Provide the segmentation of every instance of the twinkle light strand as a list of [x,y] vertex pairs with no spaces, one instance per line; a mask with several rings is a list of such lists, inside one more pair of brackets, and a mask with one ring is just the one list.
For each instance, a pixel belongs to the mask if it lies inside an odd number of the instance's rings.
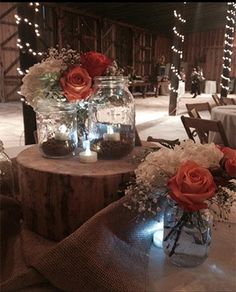
[[[225,29],[226,31],[224,36],[225,36],[224,44],[225,46],[224,50],[223,63],[223,74],[221,74],[221,85],[220,83],[221,89],[225,89],[228,93],[229,89],[228,83],[230,82],[230,78],[228,77],[231,70],[231,55],[233,54],[232,50],[234,37],[230,35],[234,33],[235,27],[234,29],[235,23],[236,7],[236,3],[231,2],[227,2],[228,7],[227,12],[226,18],[227,24],[225,25]],[[230,8],[232,7],[233,9]],[[227,32],[228,29],[228,34]],[[224,75],[226,74],[227,76]]]
[[174,52],[179,54],[181,59],[182,59],[183,53],[183,51],[181,50],[176,49],[174,45],[171,47],[172,51],[174,51]]
[[16,14],[14,16],[16,20],[16,23],[17,25],[20,24],[20,23],[22,20],[30,26],[34,26],[35,27],[34,30],[35,33],[38,38],[40,36],[39,29],[38,30],[39,25],[37,23],[33,24],[26,18],[23,19],[23,18]]
[[[181,79],[181,77],[178,71],[179,71],[178,68],[176,68],[174,64],[173,65],[172,63],[170,68],[173,75],[174,74],[175,76],[178,80],[179,82]],[[181,50],[175,47],[173,44],[171,48],[173,52],[178,54],[180,59],[184,58],[183,57],[183,50]],[[173,30],[174,34],[181,39],[181,42],[184,43],[184,35],[179,32],[178,31],[175,25],[173,28]],[[175,10],[174,11],[174,15],[177,20],[182,23],[186,23],[186,20],[182,17],[180,13],[176,13],[178,12]],[[170,89],[172,93],[177,93],[177,95],[179,91],[177,87],[177,89],[171,85],[170,88]],[[186,2],[184,2],[184,5],[186,5]]]
[[31,54],[35,56],[37,55],[41,56],[44,54],[41,52],[35,52],[31,47],[29,43],[27,42],[24,44],[22,44],[21,39],[18,38],[17,41],[17,47],[21,49],[22,50],[24,50]]
[[39,8],[37,8],[41,5],[37,2],[32,3],[34,2],[30,2],[29,4],[30,6],[34,6],[34,8],[35,12],[39,12]]
[[176,76],[180,81],[181,79],[181,77],[179,73],[178,75],[178,70],[172,63],[171,65],[171,69],[172,71]]
[[176,10],[174,10],[174,16],[177,18],[179,18],[177,19],[183,23],[184,23],[187,21],[181,17],[181,14],[177,14]]
[[[31,46],[29,42],[23,43],[22,42],[20,38],[18,38],[17,41],[16,45],[22,52],[23,53],[27,53],[31,54],[36,57],[37,56],[41,56],[44,54],[41,52],[37,52],[31,48]],[[39,37],[40,36],[39,25],[36,23],[31,22],[28,18],[25,18],[16,14],[14,15],[17,26],[18,25],[22,22],[23,22],[34,29],[34,32],[37,37]],[[30,6],[33,8],[36,13],[39,12],[39,6],[40,6],[39,2],[30,2],[29,5]],[[21,76],[22,76],[28,73],[30,71],[26,70],[25,71],[20,68],[17,68],[17,73]],[[20,92],[16,92],[19,94],[20,94]]]
[[176,28],[177,27],[173,27],[173,30],[176,35],[181,38],[182,42],[184,42],[184,35],[183,35],[179,33],[178,32]]

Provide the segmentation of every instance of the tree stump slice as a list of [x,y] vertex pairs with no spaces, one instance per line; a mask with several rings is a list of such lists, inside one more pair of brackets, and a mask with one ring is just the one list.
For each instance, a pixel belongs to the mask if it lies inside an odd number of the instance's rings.
[[59,241],[70,234],[96,213],[103,208],[121,197],[118,190],[128,182],[138,164],[132,158],[134,154],[141,153],[146,147],[135,147],[134,151],[124,159],[116,160],[99,160],[95,163],[89,164],[82,164],[77,156],[65,159],[52,159],[42,158],[37,145],[30,147],[18,154],[17,158],[19,185],[20,194],[23,211],[24,221],[29,229],[47,238]]

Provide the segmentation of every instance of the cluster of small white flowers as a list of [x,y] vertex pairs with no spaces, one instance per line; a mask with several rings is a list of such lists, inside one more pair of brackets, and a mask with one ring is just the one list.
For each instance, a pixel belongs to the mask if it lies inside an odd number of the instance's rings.
[[29,70],[28,74],[26,74],[22,80],[23,83],[21,87],[21,94],[25,97],[28,104],[35,108],[37,104],[38,99],[41,99],[45,96],[41,94],[43,89],[44,89],[44,84],[42,79],[41,81],[42,76],[48,73],[57,73],[59,74],[62,69],[62,60],[52,59],[51,59],[40,63],[38,63],[29,68]]
[[77,52],[77,51],[70,48],[63,48],[60,50],[59,50],[55,48],[50,48],[47,55],[45,60],[42,61],[53,60],[61,60],[64,64],[68,65],[74,64],[78,64],[80,61],[80,53]]

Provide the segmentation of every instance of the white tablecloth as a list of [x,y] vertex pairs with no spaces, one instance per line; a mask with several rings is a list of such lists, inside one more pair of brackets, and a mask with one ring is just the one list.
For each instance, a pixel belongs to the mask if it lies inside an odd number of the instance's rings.
[[182,97],[185,93],[185,82],[181,81],[179,81],[178,93],[178,97]]
[[[222,106],[214,107],[211,112],[211,119],[214,120],[220,120],[222,123],[227,137],[231,148],[235,148],[236,150],[236,105],[225,105],[227,106]],[[220,143],[222,143],[220,137],[218,133],[211,132],[209,135],[209,142]]]
[[206,80],[205,83],[205,93],[208,94],[215,94],[216,92],[216,81]]

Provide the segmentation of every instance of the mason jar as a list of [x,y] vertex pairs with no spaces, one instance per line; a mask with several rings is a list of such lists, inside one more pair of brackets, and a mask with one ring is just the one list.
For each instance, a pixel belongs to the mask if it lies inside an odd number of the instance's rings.
[[163,249],[169,260],[174,264],[181,267],[194,267],[203,263],[207,259],[211,240],[211,232],[213,219],[211,214],[208,209],[204,209],[190,212],[185,211],[181,208],[172,200],[170,200],[164,212],[164,228]]
[[133,150],[135,141],[135,108],[134,99],[128,88],[128,78],[123,76],[103,76],[103,77],[94,77],[94,91],[88,101],[88,138],[90,142],[91,150],[96,151],[99,159],[119,159],[129,154]]
[[39,149],[43,157],[50,158],[64,158],[69,157],[75,155],[76,150],[78,141],[77,128],[77,109],[75,103],[57,103],[51,104],[43,103],[36,109],[36,113],[37,133],[38,139]]

